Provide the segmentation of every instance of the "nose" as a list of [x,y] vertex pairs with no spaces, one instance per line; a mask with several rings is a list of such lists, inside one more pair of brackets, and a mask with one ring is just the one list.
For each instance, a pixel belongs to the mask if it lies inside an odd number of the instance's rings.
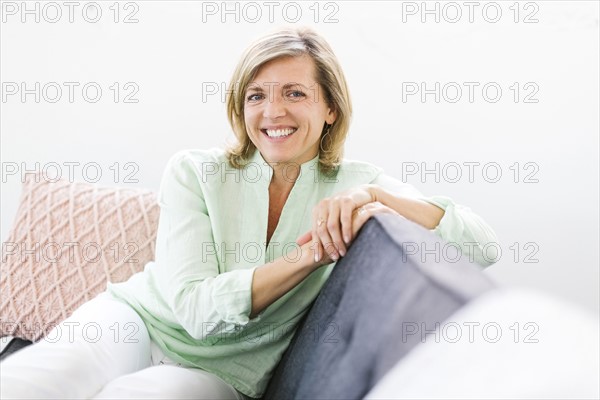
[[263,117],[269,119],[276,119],[285,116],[286,112],[286,106],[285,102],[281,97],[276,94],[274,94],[268,97],[270,98],[265,102],[263,113]]

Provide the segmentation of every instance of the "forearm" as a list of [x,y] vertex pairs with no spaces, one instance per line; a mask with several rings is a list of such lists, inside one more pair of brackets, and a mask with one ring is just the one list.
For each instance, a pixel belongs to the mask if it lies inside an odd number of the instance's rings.
[[380,186],[376,185],[369,185],[369,189],[374,200],[381,203],[397,212],[406,218],[428,229],[433,229],[437,227],[444,215],[444,210],[434,205],[427,202],[406,197],[399,197],[392,194],[387,191]]
[[311,257],[312,251],[307,243],[299,248],[300,256],[298,260],[293,257],[282,256],[271,262],[256,268],[253,278],[252,285],[252,305],[250,318],[254,317],[301,282],[317,268],[321,265],[314,262],[314,257]]
[[397,212],[406,218],[428,229],[433,230],[445,241],[458,244],[463,252],[472,260],[483,266],[488,266],[495,262],[499,259],[499,253],[492,250],[484,252],[485,248],[490,244],[497,244],[498,240],[493,230],[483,219],[466,207],[454,204],[451,199],[441,196],[428,197],[426,201],[407,197],[395,196],[378,185],[371,184],[367,186],[373,201],[381,203]]

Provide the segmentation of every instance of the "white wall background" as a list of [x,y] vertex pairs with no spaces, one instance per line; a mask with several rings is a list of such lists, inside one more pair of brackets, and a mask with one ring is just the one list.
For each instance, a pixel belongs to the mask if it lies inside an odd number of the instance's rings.
[[[303,24],[312,25],[327,37],[345,68],[356,110],[346,153],[347,157],[373,162],[394,176],[417,186],[425,194],[446,194],[482,215],[497,232],[503,254],[500,261],[487,272],[502,284],[538,288],[598,313],[599,303],[598,209],[599,87],[599,9],[596,1],[479,2],[469,22],[469,9],[462,3],[439,3],[440,21],[428,13],[421,22],[422,2],[297,2]],[[266,3],[228,3],[229,9],[239,8],[239,23],[235,14],[221,15],[222,2],[164,1],[98,2],[103,14],[96,24],[85,21],[95,17],[93,4],[82,2],[74,9],[72,24],[69,20],[69,9],[61,3],[25,2],[29,10],[39,6],[40,22],[31,14],[23,14],[23,3],[3,1],[0,45],[2,93],[0,119],[2,171],[1,237],[6,240],[19,202],[22,164],[31,169],[37,161],[41,167],[59,163],[64,177],[70,176],[64,162],[99,163],[103,174],[99,184],[156,188],[167,159],[179,149],[221,146],[230,133],[220,95],[203,96],[203,84],[227,82],[241,52],[251,39],[295,17],[293,5],[283,14],[284,2],[276,3],[271,23]],[[432,93],[422,101],[419,95],[408,96],[404,88],[412,82],[425,82],[429,89],[455,81],[463,88],[462,98],[452,104],[456,92],[449,86],[437,104]],[[33,95],[10,94],[23,81],[29,90],[55,81],[63,90],[60,100],[50,103],[57,93],[49,85],[37,104]],[[447,168],[438,183],[433,175],[407,175],[408,167],[433,168],[436,161]],[[83,97],[81,87],[93,81],[102,88],[102,97],[94,104]],[[482,86],[495,82],[503,91],[497,103],[483,97]],[[139,168],[134,176],[138,183],[125,182],[126,162],[134,162]],[[124,103],[123,96],[133,91],[123,86],[130,81],[137,85],[136,103]],[[492,184],[493,168],[482,174],[482,165],[496,162],[503,176]],[[464,81],[478,83],[471,103]],[[465,162],[479,162],[471,183]],[[451,163],[462,165],[462,179],[450,183],[456,172]],[[63,82],[76,82],[73,103]],[[116,181],[110,166],[120,162],[121,176]],[[91,179],[76,166],[73,180]],[[121,96],[115,104],[111,87],[117,81]],[[520,176],[515,180],[513,163],[519,163]],[[499,21],[492,24],[497,7],[502,11]],[[263,13],[258,22],[252,24],[257,8]],[[63,16],[54,24],[57,8],[57,3]],[[122,23],[130,13],[137,23]],[[16,163],[20,171],[14,175],[7,174]],[[514,99],[516,81],[520,89],[518,102]],[[463,16],[453,24],[457,8]],[[202,10],[219,8],[214,16]],[[433,10],[437,3],[429,1],[426,6]],[[324,23],[328,14],[335,21]],[[119,8],[118,23],[113,21]]]

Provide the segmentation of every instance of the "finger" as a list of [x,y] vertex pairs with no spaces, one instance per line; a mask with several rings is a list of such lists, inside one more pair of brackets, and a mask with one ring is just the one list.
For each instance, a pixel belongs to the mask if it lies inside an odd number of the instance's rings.
[[346,248],[342,238],[340,218],[340,201],[332,201],[330,204],[328,221],[327,226],[327,230],[330,237],[331,237],[333,246],[326,250],[329,254],[338,258],[346,253]]
[[327,250],[323,245],[324,244],[320,243],[320,254],[324,255],[323,256],[320,261],[321,265],[329,264],[330,263],[334,261],[335,260],[332,260]]
[[324,248],[325,244],[330,240],[329,236],[326,234],[327,230],[327,223],[329,203],[329,199],[324,199],[313,209],[313,219],[312,234],[313,246],[315,253],[315,262],[322,262],[327,255],[326,254]]
[[315,228],[311,232],[311,239],[312,243],[311,248],[313,250],[314,256],[314,261],[316,262],[320,261],[321,257],[320,247],[319,236]]
[[370,206],[369,210],[370,210],[371,215],[386,213],[391,214],[395,214],[400,215],[397,211],[379,202],[373,202]]
[[322,257],[322,253],[321,249],[319,232],[318,231],[319,227],[325,224],[325,220],[321,216],[322,213],[321,208],[318,204],[313,210],[312,222],[311,233],[312,247],[314,254],[314,261],[319,262]]
[[350,243],[352,236],[352,213],[355,207],[355,203],[350,200],[342,202],[342,207],[340,211],[340,220],[342,228],[343,239],[346,246]]
[[301,246],[311,241],[312,236],[312,232],[311,231],[307,231],[307,232],[296,239],[296,243]]
[[323,223],[317,230],[318,240],[322,246],[322,248],[332,259],[337,260],[339,257],[335,248],[335,246],[331,237],[329,234],[328,229],[326,223]]
[[396,210],[390,208],[379,202],[372,202],[359,207],[356,211],[356,213],[353,213],[352,228],[352,234],[354,238],[355,236],[365,222],[369,220],[373,215],[378,214],[382,214],[386,213],[401,216]]
[[328,218],[330,202],[330,199],[326,198],[321,201],[313,210],[313,244],[318,251],[318,257],[314,258],[317,261],[321,260],[324,256],[324,251],[327,247],[327,244],[331,242],[331,238],[329,235],[327,226],[328,224]]
[[354,213],[352,228],[352,234],[353,240],[356,236],[356,235],[364,223],[373,215],[373,211],[374,207],[373,203],[369,203],[358,208],[356,213]]

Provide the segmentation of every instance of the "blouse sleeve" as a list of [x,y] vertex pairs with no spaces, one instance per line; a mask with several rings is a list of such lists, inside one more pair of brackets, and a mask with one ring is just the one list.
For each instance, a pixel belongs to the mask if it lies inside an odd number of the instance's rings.
[[193,166],[193,161],[183,150],[171,157],[163,174],[158,195],[160,214],[157,232],[155,260],[161,271],[159,284],[165,299],[181,326],[195,339],[204,340],[212,336],[217,337],[225,332],[234,332],[249,322],[252,301],[251,296],[252,279],[256,267],[220,273],[218,261],[214,252],[205,251],[214,243],[210,219],[201,186],[201,172]]
[[399,196],[410,197],[424,201],[437,206],[444,210],[444,215],[437,227],[431,230],[444,240],[460,247],[462,254],[470,261],[475,262],[481,266],[486,267],[496,262],[499,258],[497,237],[491,227],[479,216],[473,212],[470,208],[454,203],[451,198],[443,196],[436,196],[426,197],[411,185],[400,181],[382,172],[372,183],[380,186],[389,192]]

